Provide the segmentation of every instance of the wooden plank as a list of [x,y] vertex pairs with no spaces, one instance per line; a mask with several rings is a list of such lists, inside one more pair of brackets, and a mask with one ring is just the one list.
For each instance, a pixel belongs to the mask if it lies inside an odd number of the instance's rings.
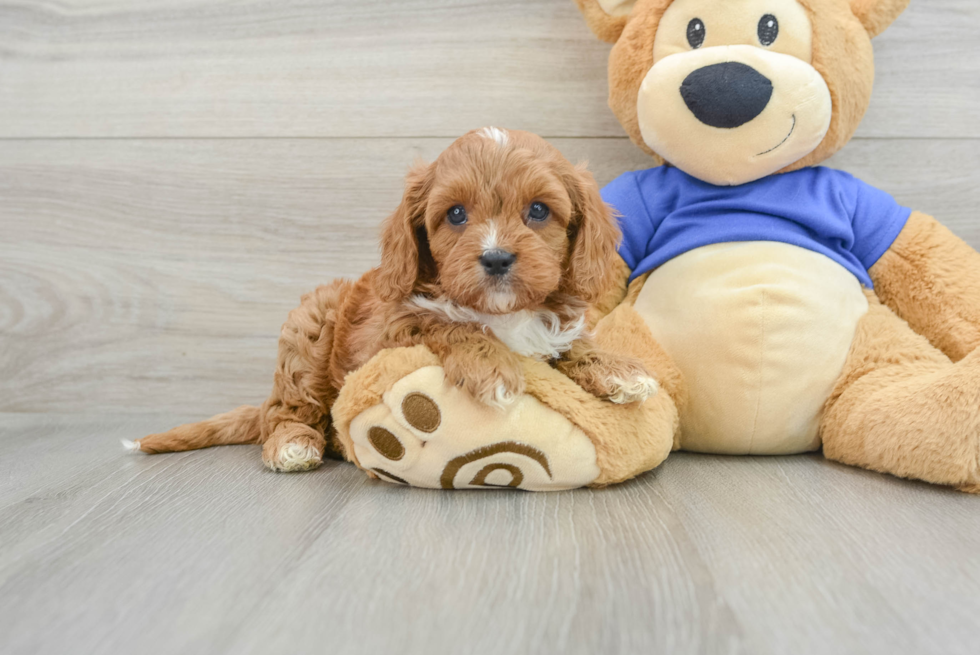
[[[414,157],[434,158],[449,139],[396,140],[268,140],[26,141],[5,143],[0,150],[0,363],[0,411],[169,411],[208,415],[247,402],[261,402],[271,383],[279,327],[302,293],[336,276],[357,276],[377,262],[376,236],[380,221],[398,204],[403,173]],[[893,193],[902,202],[934,213],[975,246],[980,246],[980,176],[973,142],[858,140],[831,162]],[[648,166],[646,158],[625,139],[573,139],[554,141],[573,160],[588,158],[602,184],[623,170]]]
[[[331,464],[311,475],[275,475],[260,468],[257,447],[243,447],[157,457],[123,455],[114,437],[130,435],[132,420],[124,430],[103,421],[102,439],[86,438],[87,447],[105,457],[102,466],[80,475],[48,475],[45,489],[0,511],[0,628],[10,652],[120,651],[142,642],[141,652],[207,651],[264,652],[287,645],[302,649],[325,645],[333,652],[362,652],[377,643],[387,649],[404,640],[402,652],[431,652],[425,645],[479,644],[476,652],[553,652],[584,643],[664,648],[677,637],[647,628],[650,617],[643,607],[656,607],[665,624],[684,626],[684,641],[709,648],[730,638],[734,626],[714,601],[706,573],[680,549],[670,530],[670,511],[654,498],[646,501],[661,520],[634,526],[611,522],[634,510],[631,495],[597,497],[587,491],[564,495],[500,494],[445,494],[396,488],[372,481],[349,465]],[[306,607],[285,639],[281,630],[294,622],[281,616],[299,602]],[[79,433],[74,421],[66,417],[59,432],[63,440]],[[66,457],[47,443],[31,451],[46,458]],[[630,543],[650,548],[640,558]],[[143,430],[154,429],[159,423],[146,421]],[[595,521],[610,521],[597,531]]]
[[[975,652],[980,595],[980,535],[976,497],[832,464],[817,456],[737,458],[674,454],[656,471],[619,487],[548,494],[501,492],[438,492],[403,488],[369,480],[349,464],[331,463],[310,474],[272,474],[260,466],[257,447],[234,447],[160,456],[124,455],[116,439],[161,428],[184,417],[34,417],[0,415],[0,631],[6,653],[332,652],[613,653],[865,653],[940,652],[966,655]],[[20,479],[5,475],[28,457],[46,463]]]
[[887,31],[874,40],[876,74],[874,91],[869,109],[857,133],[861,137],[941,137],[957,139],[980,136],[977,118],[980,104],[980,50],[973,45],[973,35],[980,27],[980,4],[972,0],[915,0]]
[[[334,0],[315,3],[287,0],[273,3],[187,0],[177,4],[121,0],[109,3],[74,0],[53,4],[2,0],[0,10],[0,137],[301,136],[453,136],[488,123],[526,129],[550,136],[620,136],[623,132],[606,106],[606,60],[609,47],[592,38],[571,0],[464,2],[457,0]],[[973,39],[980,26],[980,6],[973,0],[932,0],[914,3],[892,28],[876,40],[878,76],[873,104],[860,134],[864,136],[965,138],[980,136],[975,107],[980,106],[980,54]]]
[[676,511],[698,553],[714,575],[720,594],[741,624],[750,626],[745,644],[749,652],[973,653],[978,632],[975,607],[980,576],[980,560],[974,556],[980,539],[980,523],[975,520],[979,499],[946,489],[834,464],[817,455],[778,458],[705,458],[695,455],[676,462],[673,455],[658,473],[666,504]]

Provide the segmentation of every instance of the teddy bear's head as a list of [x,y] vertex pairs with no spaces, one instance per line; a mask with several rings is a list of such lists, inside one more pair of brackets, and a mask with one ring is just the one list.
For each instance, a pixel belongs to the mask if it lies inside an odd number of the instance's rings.
[[838,151],[853,135],[869,103],[874,74],[871,38],[884,30],[906,7],[910,0],[576,0],[592,30],[601,39],[615,43],[609,59],[609,104],[634,142],[658,160],[666,161],[693,176],[717,185],[734,185],[816,164]]

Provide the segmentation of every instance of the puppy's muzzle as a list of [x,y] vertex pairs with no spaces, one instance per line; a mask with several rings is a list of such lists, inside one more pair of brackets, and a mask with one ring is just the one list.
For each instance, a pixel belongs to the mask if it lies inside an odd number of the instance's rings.
[[739,62],[725,62],[702,67],[692,72],[681,84],[680,92],[686,105],[699,121],[710,126],[720,128],[736,128],[749,122],[761,114],[771,99],[773,88],[770,80],[750,66]]
[[506,275],[510,270],[517,258],[515,254],[499,249],[495,249],[484,252],[479,259],[486,273],[491,276],[499,276]]

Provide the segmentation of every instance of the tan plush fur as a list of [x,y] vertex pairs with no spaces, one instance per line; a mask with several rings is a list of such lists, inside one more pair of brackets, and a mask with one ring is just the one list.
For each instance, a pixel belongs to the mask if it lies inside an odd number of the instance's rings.
[[[826,457],[851,464],[980,493],[980,255],[929,216],[914,212],[897,240],[869,271],[878,292],[866,291],[870,310],[859,322],[844,369],[821,415],[820,432]],[[833,109],[829,129],[815,150],[782,169],[783,173],[819,163],[839,150],[852,137],[870,101],[874,71],[870,39],[885,30],[908,5],[908,0],[797,0],[807,13],[812,27],[812,64],[830,90]],[[605,15],[599,0],[576,0],[589,27],[601,38],[615,43],[609,59],[609,103],[630,138],[659,164],[664,160],[644,141],[637,116],[640,87],[654,63],[654,42],[664,14],[677,0],[636,0],[629,17]],[[686,0],[688,6],[701,7],[706,15],[697,14],[711,30],[713,0]],[[599,303],[604,312],[623,296],[622,286]],[[642,279],[632,285],[624,303],[635,297]],[[661,375],[671,367],[647,362]],[[673,390],[669,393],[681,404],[683,397]]]
[[927,337],[931,343],[954,361],[959,361],[980,346],[980,254],[931,217],[920,212],[913,212],[907,224],[893,245],[870,270],[878,297],[917,332]]
[[528,392],[577,425],[589,436],[595,445],[600,474],[591,486],[604,486],[629,479],[660,464],[666,457],[678,439],[679,417],[674,398],[683,397],[684,389],[680,374],[666,355],[649,335],[641,319],[628,304],[623,303],[597,325],[596,339],[603,349],[636,357],[655,374],[663,391],[641,403],[626,405],[616,405],[603,401],[578,389],[567,380],[544,371],[539,363],[533,363],[540,374],[528,378]]
[[[831,156],[847,143],[855,131],[869,104],[874,74],[873,57],[870,38],[897,17],[909,2],[905,0],[874,3],[870,0],[859,4],[861,15],[876,31],[870,34],[858,16],[853,13],[847,0],[798,0],[808,13],[813,25],[813,65],[826,81],[830,91],[834,109],[830,128],[821,144],[810,154],[785,168],[784,172],[815,165]],[[660,20],[672,0],[639,0],[614,46],[609,58],[609,105],[634,143],[659,162],[663,161],[642,139],[637,115],[637,94],[643,79],[654,63],[653,46]],[[577,0],[590,27],[601,37],[614,35],[623,18],[604,17],[595,0]]]
[[611,16],[602,8],[597,0],[575,0],[593,33],[600,39],[613,44],[619,37],[628,20],[628,16]]
[[854,14],[861,22],[871,37],[877,36],[887,28],[909,5],[910,0],[850,0],[851,9]]
[[[619,402],[643,400],[656,387],[642,363],[631,356],[602,351],[583,330],[587,305],[618,284],[612,265],[619,232],[592,176],[582,167],[573,167],[557,150],[535,135],[489,128],[462,136],[431,165],[417,166],[408,176],[403,201],[382,230],[382,264],[355,282],[337,281],[309,293],[283,326],[273,391],[261,409],[246,407],[201,423],[183,426],[136,442],[145,453],[198,448],[221,443],[264,443],[263,460],[274,470],[303,470],[319,465],[332,433],[330,411],[347,376],[385,348],[423,344],[438,357],[448,380],[485,404],[506,404],[525,391],[524,373],[518,353],[507,347],[508,340],[536,351],[524,353],[555,361],[556,367],[592,394]],[[495,275],[485,260],[487,253],[504,253],[513,259],[506,270]]]
[[879,301],[873,292],[868,291],[869,311],[859,324],[845,368],[826,406],[821,427],[824,452],[828,458],[882,472],[975,490],[980,482],[980,349],[955,363]]
[[440,365],[440,359],[422,345],[409,348],[389,349],[380,352],[365,365],[350,374],[344,391],[332,408],[336,438],[347,459],[355,464],[360,465],[356,457],[349,431],[350,422],[364,411],[380,403],[383,395],[390,387],[393,382],[420,368]]
[[[684,397],[683,381],[671,362],[642,328],[642,321],[625,302],[599,324],[596,339],[602,347],[636,357],[655,373],[668,393],[659,393],[644,402],[619,405],[600,400],[545,363],[527,358],[521,358],[528,393],[572,422],[592,440],[601,473],[590,486],[603,486],[623,481],[658,465],[667,457],[675,442],[679,423],[677,409],[672,397]],[[439,365],[439,358],[423,347],[385,350],[349,376],[342,393],[333,408],[337,438],[351,461],[358,464],[349,431],[351,423],[357,416],[380,403],[383,396],[396,381],[423,367]]]

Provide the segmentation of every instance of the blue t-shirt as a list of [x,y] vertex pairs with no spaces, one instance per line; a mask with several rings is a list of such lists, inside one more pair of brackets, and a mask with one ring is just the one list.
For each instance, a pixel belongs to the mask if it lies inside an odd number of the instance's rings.
[[867,271],[892,244],[906,223],[911,211],[901,206],[889,195],[843,172],[823,167],[816,167],[770,176],[739,186],[716,186],[699,180],[674,167],[661,166],[650,169],[622,174],[602,190],[603,199],[619,213],[623,236],[620,254],[631,269],[631,280],[690,250],[717,243],[751,241],[776,241],[798,246],[826,255],[852,272],[864,286],[873,287]]

